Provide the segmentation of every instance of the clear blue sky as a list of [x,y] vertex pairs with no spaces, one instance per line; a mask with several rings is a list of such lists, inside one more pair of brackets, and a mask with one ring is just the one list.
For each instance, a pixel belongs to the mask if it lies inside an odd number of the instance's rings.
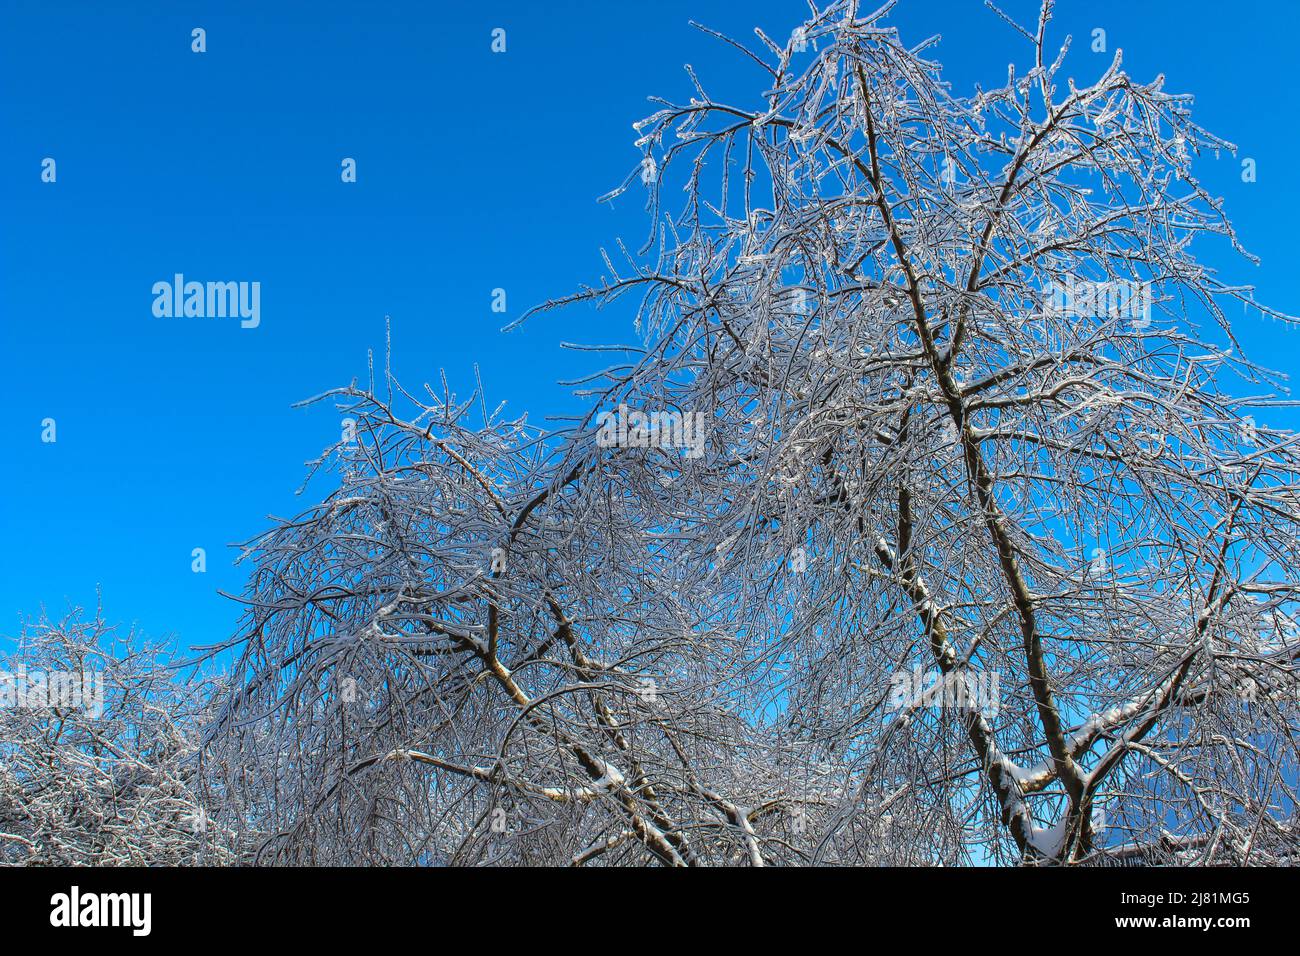
[[[621,235],[639,245],[647,225],[638,201],[625,197],[612,209],[594,202],[638,162],[631,123],[649,112],[646,96],[690,97],[682,64],[691,63],[708,86],[751,104],[764,78],[733,50],[688,27],[691,18],[743,38],[756,26],[784,38],[807,10],[799,0],[672,0],[650,3],[131,2],[3,0],[0,6],[0,320],[8,386],[4,407],[0,635],[14,635],[20,614],[90,602],[101,585],[108,615],[192,647],[228,636],[239,610],[216,590],[240,591],[245,577],[227,546],[312,503],[294,496],[303,466],[337,435],[336,415],[290,409],[290,403],[365,374],[366,348],[383,346],[384,315],[392,316],[398,375],[409,383],[435,380],[441,369],[467,394],[477,361],[490,396],[539,417],[575,407],[555,381],[588,366],[559,341],[626,341],[632,332],[626,315],[576,311],[504,336],[498,329],[521,310],[600,276],[599,248]],[[1258,183],[1244,184],[1231,157],[1202,170],[1264,266],[1217,258],[1229,277],[1258,283],[1263,301],[1300,313],[1294,234],[1300,217],[1294,52],[1300,16],[1293,0],[1116,2],[1060,0],[1056,29],[1076,34],[1069,73],[1089,81],[1110,59],[1087,50],[1092,28],[1103,27],[1138,79],[1166,72],[1169,90],[1197,93],[1197,117],[1258,161]],[[943,34],[939,55],[958,91],[1003,81],[1008,61],[1027,64],[1026,47],[977,0],[901,0],[894,21],[910,39]],[[261,282],[261,327],[245,331],[234,320],[155,319],[151,286],[179,272],[196,279]],[[1300,372],[1300,334],[1251,318],[1241,326],[1248,349],[1275,368]],[[340,182],[342,157],[357,159],[358,183]],[[207,548],[208,573],[191,573],[192,548]],[[509,315],[490,311],[495,287],[507,289]],[[43,418],[57,419],[58,443],[40,442]],[[507,30],[507,53],[490,52],[492,28]],[[192,28],[207,30],[207,53],[191,53]],[[57,160],[57,183],[41,183],[42,158]],[[1009,0],[1003,6],[1030,19],[1037,4]]]

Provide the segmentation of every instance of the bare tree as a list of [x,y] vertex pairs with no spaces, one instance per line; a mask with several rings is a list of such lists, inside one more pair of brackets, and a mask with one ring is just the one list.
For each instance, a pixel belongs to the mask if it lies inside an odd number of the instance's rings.
[[[750,854],[748,822],[738,808],[710,787],[744,747],[748,727],[725,700],[726,669],[739,650],[720,636],[697,628],[686,597],[704,586],[668,543],[647,547],[659,534],[641,475],[581,445],[552,447],[522,421],[506,421],[480,406],[484,427],[467,426],[476,402],[406,394],[386,377],[387,396],[355,386],[322,396],[338,399],[356,429],[330,459],[341,487],[322,504],[249,544],[257,560],[234,695],[212,730],[214,754],[248,794],[276,793],[261,827],[272,832],[261,858],[321,862],[555,862],[634,858],[680,864]],[[394,408],[399,401],[414,409],[405,419]],[[697,777],[698,760],[718,769]]]
[[146,641],[133,631],[125,636],[105,622],[99,610],[90,618],[78,607],[56,623],[43,616],[23,630],[14,653],[0,658],[0,865],[160,865],[225,864],[238,859],[239,851],[230,831],[208,815],[203,798],[206,788],[198,758],[198,731],[205,718],[204,703],[211,690],[205,682],[179,679],[164,644]]
[[[1033,66],[996,89],[955,94],[923,43],[908,47],[876,12],[842,1],[815,13],[788,41],[740,48],[761,92],[743,106],[716,101],[692,71],[693,97],[637,123],[645,158],[620,191],[648,185],[654,233],[642,254],[623,253],[598,285],[544,307],[636,297],[639,343],[580,384],[592,410],[560,430],[542,430],[447,391],[407,394],[387,375],[328,394],[356,426],[322,461],[340,484],[322,503],[248,544],[255,566],[231,697],[209,731],[208,750],[242,819],[262,835],[260,860],[326,862],[771,864],[1169,861],[1283,863],[1295,861],[1297,436],[1256,421],[1285,389],[1279,377],[1242,358],[1226,313],[1234,302],[1284,320],[1193,257],[1192,242],[1239,246],[1219,202],[1195,178],[1194,159],[1233,148],[1192,122],[1189,98],[1128,77],[1118,57],[1086,88],[1062,76],[1068,45],[1049,47],[1050,1],[1023,35]],[[681,184],[687,199],[679,211],[660,205]],[[911,686],[933,671],[940,694]]]

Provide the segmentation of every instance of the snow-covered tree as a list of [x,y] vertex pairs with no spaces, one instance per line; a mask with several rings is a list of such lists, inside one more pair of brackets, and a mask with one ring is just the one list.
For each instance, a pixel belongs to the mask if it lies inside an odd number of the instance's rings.
[[98,609],[92,617],[76,608],[57,622],[43,616],[23,629],[14,652],[0,658],[0,865],[217,865],[236,861],[239,851],[232,831],[207,812],[207,786],[199,759],[199,733],[211,688],[203,681],[187,680],[177,673],[167,646],[109,626]]
[[1023,34],[1030,65],[997,88],[958,93],[944,81],[930,41],[907,45],[877,12],[843,1],[818,12],[785,43],[762,34],[741,60],[757,79],[748,102],[717,101],[691,71],[694,94],[637,124],[644,156],[620,192],[648,187],[654,232],[641,253],[621,252],[599,284],[544,307],[636,297],[638,342],[581,384],[591,412],[563,429],[543,430],[441,389],[408,394],[386,373],[329,394],[357,431],[320,460],[340,484],[322,503],[248,544],[255,565],[231,696],[209,730],[208,753],[270,862],[793,864],[1148,861],[1274,863],[1295,861],[1298,520],[1296,435],[1265,424],[1282,381],[1242,356],[1227,316],[1233,305],[1284,320],[1195,257],[1213,243],[1240,249],[1219,201],[1202,186],[1194,166],[1234,148],[1193,122],[1190,98],[1128,76],[1119,55],[1086,87],[1063,74],[1068,47],[1049,44],[1050,1]]

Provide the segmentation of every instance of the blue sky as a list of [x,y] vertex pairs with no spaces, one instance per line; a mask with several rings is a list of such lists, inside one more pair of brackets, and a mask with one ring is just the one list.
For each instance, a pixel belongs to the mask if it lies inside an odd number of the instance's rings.
[[[291,403],[366,374],[366,349],[383,347],[385,314],[392,317],[396,372],[408,384],[437,380],[441,370],[466,394],[477,362],[490,398],[540,417],[576,407],[556,381],[590,366],[558,343],[626,341],[632,333],[626,314],[580,311],[542,318],[507,336],[499,328],[524,309],[600,276],[599,248],[623,235],[635,247],[645,235],[645,215],[631,194],[610,207],[595,202],[638,163],[631,123],[649,112],[646,96],[690,97],[682,64],[692,63],[708,87],[749,106],[764,78],[736,52],[688,26],[691,18],[742,38],[756,25],[785,38],[807,9],[797,0],[578,3],[100,2],[5,0],[0,19],[0,325],[9,391],[0,420],[5,456],[0,572],[0,635],[14,635],[20,615],[94,601],[101,586],[107,615],[193,647],[229,636],[239,608],[216,591],[241,591],[245,576],[229,547],[317,500],[294,497],[307,461],[338,435],[336,415],[291,409]],[[1093,27],[1101,27],[1139,80],[1164,71],[1170,90],[1197,94],[1197,118],[1257,161],[1258,182],[1241,183],[1238,161],[1227,157],[1201,170],[1264,265],[1207,254],[1233,280],[1256,282],[1263,302],[1300,314],[1300,284],[1292,257],[1300,202],[1293,164],[1300,151],[1293,49],[1300,13],[1293,2],[1058,2],[1056,30],[1076,35],[1068,73],[1089,81],[1110,59],[1087,49]],[[1009,61],[1027,64],[1027,49],[979,0],[901,0],[893,22],[913,41],[940,32],[939,56],[958,91],[1002,81]],[[191,279],[260,281],[262,322],[154,318],[152,284],[181,272]],[[1251,317],[1239,327],[1248,350],[1273,368],[1300,372],[1300,333]],[[342,158],[357,159],[357,183],[340,182]],[[207,549],[208,572],[191,572],[192,548]],[[491,312],[492,289],[506,289],[508,314]],[[41,419],[57,420],[57,443],[41,442]],[[490,52],[494,27],[506,29],[507,53]],[[1030,20],[1037,4],[1008,1],[1003,7]],[[207,52],[191,52],[192,28],[206,29]],[[43,158],[56,159],[57,182],[41,182]]]

